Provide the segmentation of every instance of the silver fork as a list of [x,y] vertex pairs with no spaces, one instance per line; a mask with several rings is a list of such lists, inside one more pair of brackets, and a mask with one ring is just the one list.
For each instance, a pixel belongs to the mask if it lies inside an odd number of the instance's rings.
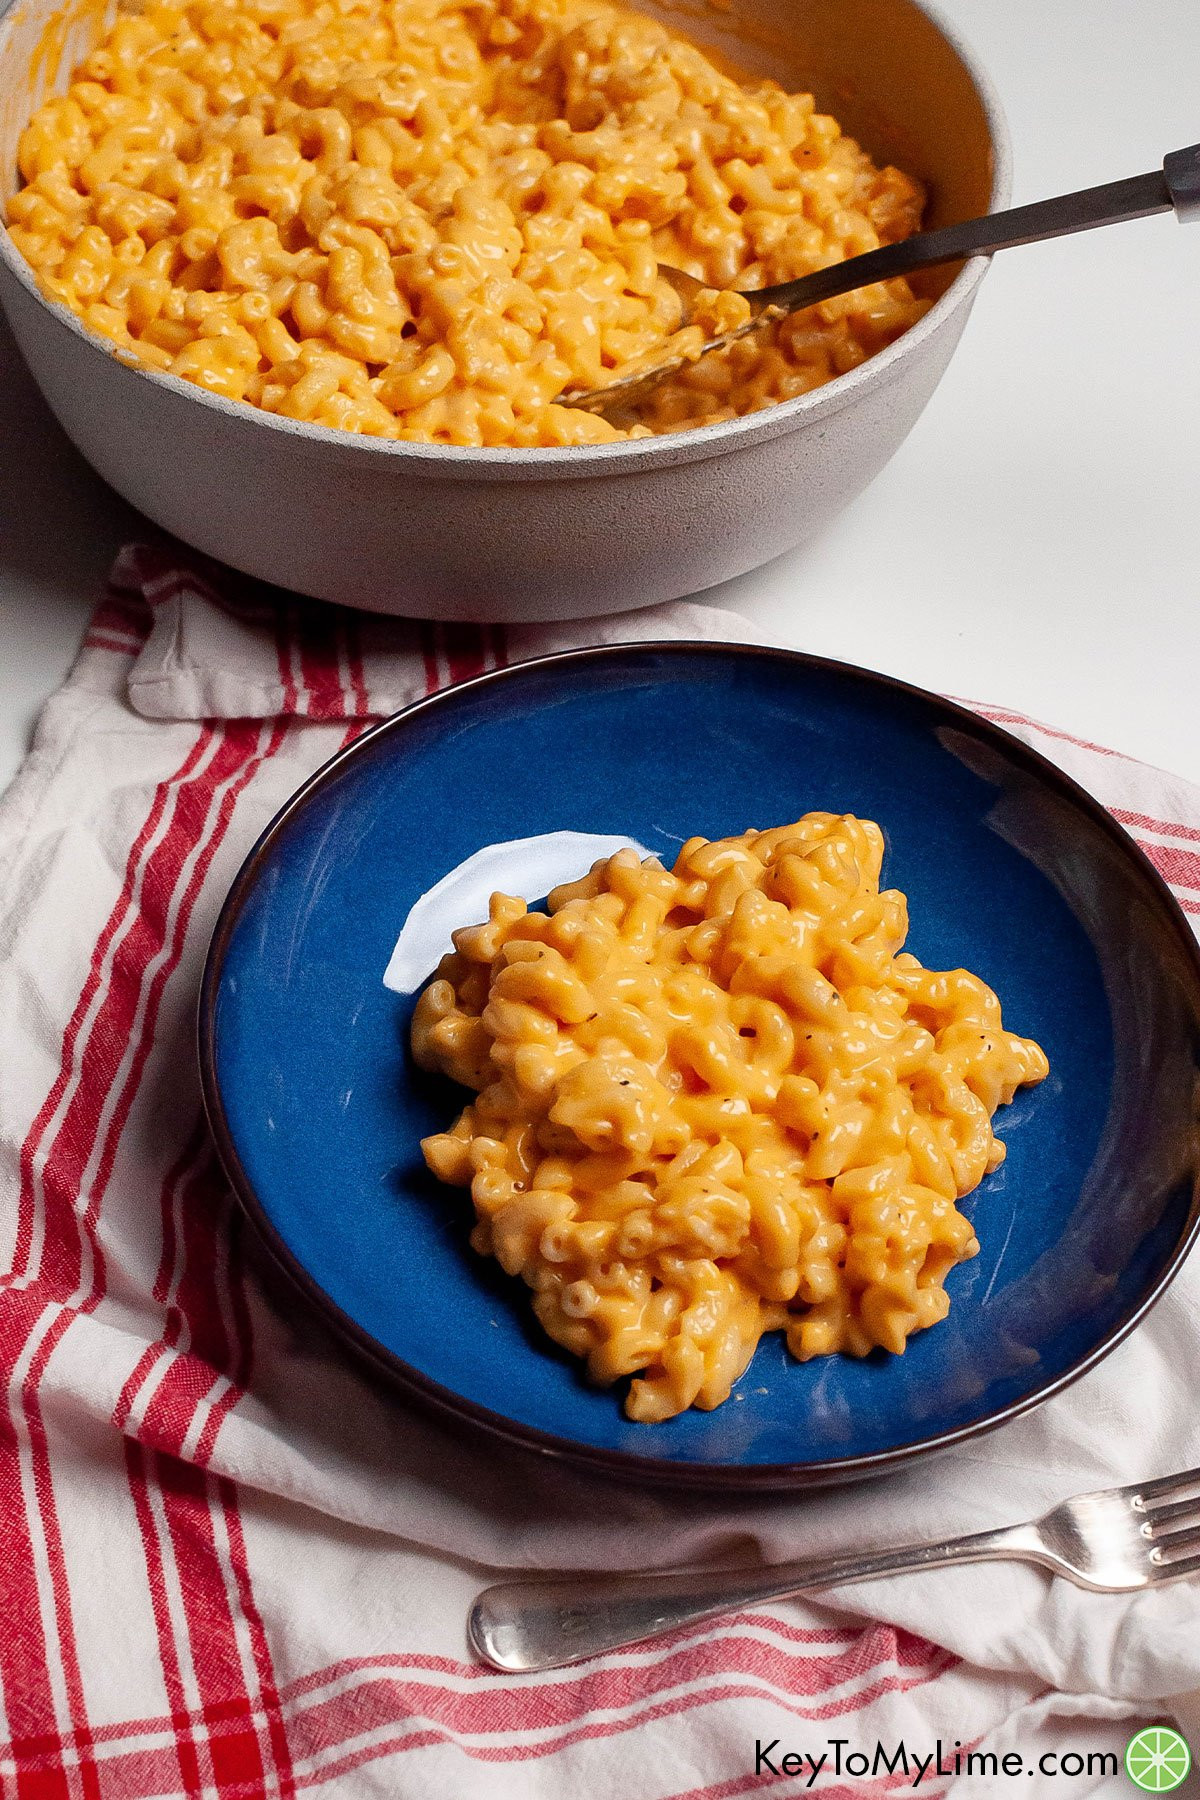
[[759,1569],[648,1572],[619,1576],[588,1574],[521,1580],[492,1586],[479,1595],[469,1614],[469,1638],[482,1658],[500,1670],[528,1672],[554,1668],[746,1606],[806,1591],[959,1563],[1005,1558],[1033,1562],[1095,1593],[1136,1591],[1200,1572],[1200,1468],[1148,1482],[1085,1494],[1065,1501],[1035,1521],[933,1543],[905,1545],[892,1550],[772,1564]]

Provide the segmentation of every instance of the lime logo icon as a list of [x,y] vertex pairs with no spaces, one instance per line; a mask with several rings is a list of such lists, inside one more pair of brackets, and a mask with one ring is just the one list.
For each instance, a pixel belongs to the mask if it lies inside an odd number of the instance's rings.
[[1126,1749],[1125,1764],[1127,1774],[1136,1787],[1148,1793],[1163,1794],[1172,1792],[1181,1786],[1190,1772],[1192,1759],[1187,1741],[1176,1731],[1166,1726],[1152,1726],[1141,1731],[1131,1739]]

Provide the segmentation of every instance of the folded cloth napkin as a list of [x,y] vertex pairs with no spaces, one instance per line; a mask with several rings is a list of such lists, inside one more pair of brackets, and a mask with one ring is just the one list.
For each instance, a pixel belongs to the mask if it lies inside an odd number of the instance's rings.
[[[7,1386],[1,1452],[0,1790],[25,1797],[380,1795],[414,1800],[591,1793],[598,1800],[728,1800],[753,1792],[882,1795],[912,1786],[917,1763],[942,1743],[942,1763],[916,1779],[927,1796],[1008,1794],[1012,1779],[954,1772],[967,1747],[1023,1756],[1114,1753],[1141,1721],[1200,1684],[1200,1590],[1187,1583],[1130,1599],[1091,1596],[1020,1565],[982,1565],[848,1589],[828,1603],[782,1602],[548,1676],[499,1676],[469,1660],[463,1622],[472,1595],[500,1570],[771,1558],[959,1532],[1026,1518],[1071,1492],[1200,1464],[1200,1419],[1190,1389],[1200,1334],[1200,1263],[1185,1269],[1146,1323],[1093,1373],[1029,1417],[904,1476],[812,1498],[702,1499],[623,1488],[444,1426],[373,1383],[293,1301],[263,1288],[203,1128],[192,1041],[197,978],[219,903],[248,846],[295,786],[367,722],[452,679],[574,642],[682,637],[753,639],[746,621],[697,604],[538,630],[422,626],[343,613],[245,584],[162,545],[123,552],[68,683],[46,706],[29,759],[0,806],[0,1175],[5,1195],[0,1341]],[[1060,763],[1112,809],[1200,918],[1200,789],[1009,713],[980,708]],[[1064,1784],[1042,1768],[1027,1793],[1127,1791],[1097,1764]]]

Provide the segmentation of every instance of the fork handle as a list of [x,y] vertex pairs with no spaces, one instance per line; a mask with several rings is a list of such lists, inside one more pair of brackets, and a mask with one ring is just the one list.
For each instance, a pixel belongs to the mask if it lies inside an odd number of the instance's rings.
[[1021,1525],[932,1543],[866,1554],[801,1560],[749,1570],[688,1570],[620,1576],[584,1575],[512,1581],[487,1588],[470,1609],[468,1628],[473,1646],[484,1659],[501,1670],[528,1672],[550,1669],[750,1605],[800,1592],[951,1564],[1002,1558],[1036,1561],[1055,1567],[1034,1525]]
[[1170,153],[1159,170],[921,233],[789,282],[748,294],[756,315],[768,311],[791,312],[873,283],[966,258],[1174,210],[1180,222],[1200,219],[1200,145]]

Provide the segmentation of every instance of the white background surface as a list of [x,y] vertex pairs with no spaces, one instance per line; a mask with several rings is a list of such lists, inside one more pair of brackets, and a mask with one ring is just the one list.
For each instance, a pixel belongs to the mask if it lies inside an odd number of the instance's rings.
[[[948,375],[914,433],[872,488],[817,542],[711,593],[711,598],[756,620],[782,641],[895,673],[955,696],[999,702],[1200,780],[1200,233],[1162,217],[997,257]],[[1016,202],[1151,169],[1169,150],[1200,139],[1200,3],[1186,0],[943,0],[944,10],[981,54],[1002,95],[1013,131]],[[86,469],[48,415],[0,323],[0,782],[15,769],[41,698],[62,678],[115,547],[138,528],[135,516]]]

